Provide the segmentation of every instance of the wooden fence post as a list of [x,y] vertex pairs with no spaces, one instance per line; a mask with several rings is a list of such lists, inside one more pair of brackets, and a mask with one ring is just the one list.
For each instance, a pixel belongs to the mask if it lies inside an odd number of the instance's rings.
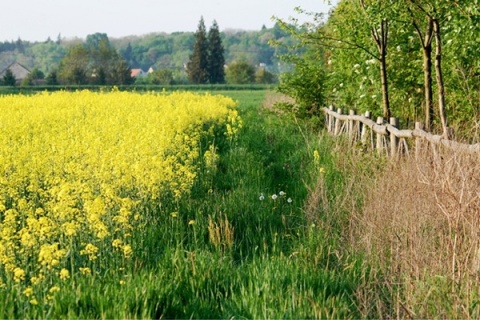
[[[327,129],[329,134],[333,134],[334,127],[335,121],[335,117],[327,113]],[[330,106],[329,109],[330,111],[334,111],[334,107],[332,106]]]
[[[378,153],[380,154],[382,153],[383,145],[383,138],[382,134],[378,133],[376,135],[376,148]],[[383,117],[378,117],[376,122],[378,126],[379,125],[383,125]]]
[[[364,146],[366,144],[367,136],[367,126],[363,124],[361,124],[361,141]],[[372,118],[371,117],[371,113],[368,111],[366,111],[364,116],[368,119]]]
[[[336,119],[335,124],[335,130],[334,135],[339,135],[340,133],[340,132],[342,125],[342,121],[338,119]],[[338,114],[341,115],[342,115],[342,110],[340,107],[337,111]]]
[[[350,119],[349,121],[348,119],[348,133],[350,142],[353,142],[356,138],[356,133],[354,132],[355,124],[354,120]],[[349,110],[349,116],[351,116],[355,115],[355,111],[353,110]]]
[[[422,138],[420,137],[416,137],[415,140],[415,153],[416,159],[419,159],[422,146]],[[424,130],[424,124],[420,122],[416,122],[415,125],[415,130]]]
[[[399,138],[394,135],[395,134],[390,133],[390,153],[392,158],[396,158],[397,156],[398,148],[398,144]],[[398,128],[399,124],[399,122],[397,118],[391,117],[390,120],[390,125],[396,128]]]

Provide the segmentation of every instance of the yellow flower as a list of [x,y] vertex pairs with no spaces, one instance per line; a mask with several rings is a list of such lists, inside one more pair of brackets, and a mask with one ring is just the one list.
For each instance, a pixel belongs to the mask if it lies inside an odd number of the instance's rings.
[[41,275],[37,277],[36,276],[32,276],[30,280],[33,285],[38,285],[43,280],[44,280],[45,277],[42,275]]
[[38,300],[37,302],[36,298],[34,298],[30,300],[29,303],[33,305],[38,305]]
[[15,268],[13,272],[14,272],[14,281],[18,283],[19,282],[24,280],[26,275],[24,270],[20,268],[16,267],[18,268]]
[[129,257],[130,257],[133,252],[133,251],[130,245],[125,245],[123,248],[123,252],[124,256],[128,258]]
[[70,274],[68,270],[64,268],[59,272],[59,275],[60,279],[65,280],[69,279],[70,278]]
[[196,223],[195,220],[191,220],[187,223],[190,225],[194,225]]
[[49,293],[55,293],[60,291],[60,288],[58,286],[54,286],[49,289]]
[[90,275],[91,273],[91,269],[87,267],[84,268],[80,267],[79,270],[83,275]]
[[115,248],[120,248],[122,246],[123,242],[121,239],[116,239],[112,242],[112,246]]
[[25,289],[23,292],[23,294],[27,297],[29,297],[33,295],[33,288],[30,286],[26,288]]
[[94,246],[94,245],[90,243],[86,245],[84,249],[80,251],[80,254],[83,255],[89,255],[89,259],[91,260],[95,260],[97,258],[96,255],[97,254],[99,250],[98,247]]

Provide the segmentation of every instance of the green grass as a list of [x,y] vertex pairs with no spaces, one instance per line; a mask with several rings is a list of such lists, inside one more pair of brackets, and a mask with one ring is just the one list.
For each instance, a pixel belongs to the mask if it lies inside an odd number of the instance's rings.
[[[325,180],[328,187],[337,188],[342,176],[334,167],[328,139],[319,139],[317,133],[306,124],[298,124],[290,117],[278,115],[260,107],[266,91],[218,91],[239,101],[240,113],[245,124],[237,140],[230,143],[218,141],[221,152],[217,170],[201,177],[194,186],[191,196],[177,202],[169,201],[144,205],[143,229],[135,235],[134,248],[135,256],[128,268],[122,270],[106,265],[100,274],[70,279],[54,297],[50,305],[40,307],[15,299],[22,293],[0,288],[0,318],[276,318],[360,318],[355,294],[360,286],[368,280],[362,261],[355,254],[347,253],[342,241],[341,228],[321,228],[322,224],[314,225],[306,218],[305,205],[310,187],[315,183],[319,164],[326,169]],[[228,231],[221,228],[219,244],[215,245],[209,238],[209,221],[220,227],[227,219],[232,231],[230,240]],[[315,164],[313,158],[314,149],[320,152],[319,163]]]

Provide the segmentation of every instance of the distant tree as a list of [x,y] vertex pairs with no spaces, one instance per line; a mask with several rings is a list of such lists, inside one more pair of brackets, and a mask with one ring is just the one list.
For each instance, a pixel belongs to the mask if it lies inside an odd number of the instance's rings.
[[130,41],[127,46],[123,52],[122,57],[130,64],[133,59],[133,51]]
[[199,23],[198,28],[195,34],[195,42],[192,54],[187,65],[187,71],[190,82],[197,84],[203,84],[208,82],[208,42],[206,30],[203,17],[202,17]]
[[222,42],[218,25],[216,21],[214,21],[212,26],[209,31],[208,36],[208,44],[209,48],[208,57],[208,72],[209,83],[215,84],[218,83],[225,83],[225,71],[224,67],[225,63],[224,52],[224,48]]
[[25,47],[23,41],[19,38],[18,38],[15,44],[16,48],[17,49],[19,53],[25,53]]
[[110,43],[107,35],[102,33],[97,33],[88,36],[85,44],[79,44],[73,47],[69,50],[60,64],[59,73],[59,78],[61,82],[75,84],[85,84],[89,83],[99,85],[105,85],[128,84],[132,83],[132,79],[130,75],[130,67],[123,58]]
[[131,76],[131,72],[130,68],[125,60],[118,54],[117,54],[112,61],[110,69],[109,77],[107,79],[107,83],[112,84],[122,84],[127,85],[132,84],[134,79]]
[[45,80],[47,85],[58,85],[57,72],[54,70],[53,70],[46,76]]
[[246,59],[240,59],[240,60],[232,63],[227,66],[226,73],[226,79],[228,83],[233,84],[250,84],[255,82],[255,68],[246,61]]
[[27,76],[22,82],[22,86],[25,86],[34,85],[36,80],[41,80],[45,78],[45,76],[43,72],[39,69],[37,68],[33,68]]
[[60,81],[71,84],[81,85],[87,83],[87,73],[89,61],[88,51],[83,45],[79,44],[69,49],[69,50],[60,64],[58,76]]
[[271,84],[276,82],[276,78],[274,74],[270,72],[264,67],[259,67],[255,74],[255,82],[258,84]]
[[153,84],[160,85],[169,85],[174,84],[174,78],[173,73],[171,70],[165,69],[160,69],[156,70],[150,75],[149,76],[151,80],[149,81]]
[[10,68],[8,68],[3,78],[3,82],[5,86],[15,86],[16,84],[16,79],[13,73]]

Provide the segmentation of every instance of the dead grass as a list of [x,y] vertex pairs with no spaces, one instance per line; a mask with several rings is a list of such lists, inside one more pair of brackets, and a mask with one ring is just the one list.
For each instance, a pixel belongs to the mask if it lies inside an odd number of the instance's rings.
[[294,99],[283,94],[278,92],[272,91],[268,91],[265,96],[263,103],[263,107],[271,111],[283,114],[285,111],[278,107],[278,104],[285,103],[289,103],[294,104],[295,100]]
[[463,154],[442,150],[429,150],[424,151],[420,159],[410,158],[400,163],[389,164],[386,170],[378,175],[365,189],[366,196],[364,209],[353,215],[353,245],[366,251],[373,260],[378,262],[386,278],[386,285],[395,291],[395,316],[404,317],[408,316],[418,318],[444,317],[467,318],[480,316],[478,304],[480,261],[480,170],[479,155]]
[[[311,190],[304,210],[311,221],[323,220],[326,228],[346,212],[349,220],[343,227],[344,238],[351,248],[364,253],[369,265],[373,266],[370,278],[357,292],[359,312],[367,317],[394,318],[480,318],[480,155],[456,153],[446,150],[429,147],[422,151],[419,158],[411,157],[392,162],[376,155],[357,150],[340,139],[339,143],[330,151],[336,155],[335,165],[342,174],[342,181],[326,182],[328,176],[320,175],[315,189]],[[320,219],[320,215],[331,216],[326,219]]]

